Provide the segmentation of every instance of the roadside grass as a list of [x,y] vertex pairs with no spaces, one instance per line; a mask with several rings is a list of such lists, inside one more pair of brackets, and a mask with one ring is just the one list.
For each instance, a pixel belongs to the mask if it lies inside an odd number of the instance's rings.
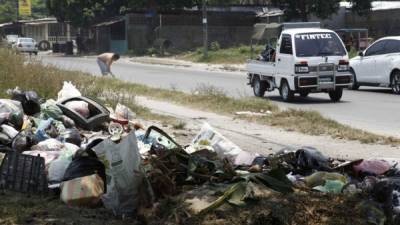
[[[219,48],[217,43],[214,48],[211,43],[211,47],[208,53],[208,57],[203,57],[203,49],[199,48],[193,52],[185,53],[177,56],[178,59],[186,60],[196,62],[208,63],[217,64],[241,64],[246,62],[251,56],[251,50],[250,46],[242,45],[237,47],[225,48]],[[254,52],[253,57],[257,56],[263,49],[265,46],[260,45],[256,45],[254,48]]]
[[103,102],[114,106],[119,102],[126,105],[136,112],[138,116],[144,119],[150,119],[170,120],[169,124],[179,124],[173,118],[151,113],[148,109],[135,104],[134,96],[144,96],[180,104],[204,110],[231,115],[239,111],[265,112],[269,110],[271,114],[263,117],[241,116],[239,118],[285,129],[312,135],[326,135],[336,138],[350,140],[357,140],[363,143],[371,143],[395,145],[400,144],[400,139],[379,135],[353,128],[323,117],[318,112],[298,110],[280,110],[276,105],[265,99],[250,97],[245,97],[238,99],[228,97],[223,90],[207,85],[200,85],[189,94],[173,90],[154,88],[139,84],[125,82],[115,79],[92,76],[81,72],[64,71],[48,66],[44,66],[36,62],[27,63],[23,57],[4,49],[0,49],[0,58],[5,59],[0,61],[0,98],[6,97],[5,90],[18,86],[26,90],[35,90],[42,98],[55,98],[62,87],[64,81],[72,81],[84,95],[99,99]]

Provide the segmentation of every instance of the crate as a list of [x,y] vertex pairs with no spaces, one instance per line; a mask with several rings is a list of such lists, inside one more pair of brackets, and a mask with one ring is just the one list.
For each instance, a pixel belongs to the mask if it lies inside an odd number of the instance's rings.
[[26,155],[15,152],[7,152],[4,158],[1,163],[0,170],[0,189],[6,190],[10,190],[18,192],[27,193],[38,193],[36,194],[44,193],[48,191],[47,182],[47,178],[45,170],[45,161],[43,157]]

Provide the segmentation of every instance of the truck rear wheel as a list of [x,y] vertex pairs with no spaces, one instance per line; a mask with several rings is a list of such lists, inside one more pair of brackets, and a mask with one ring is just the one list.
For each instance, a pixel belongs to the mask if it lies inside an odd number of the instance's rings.
[[255,96],[259,97],[263,97],[267,88],[266,82],[262,82],[259,77],[258,75],[254,75],[253,82],[253,91]]
[[289,102],[293,101],[294,97],[294,92],[291,90],[290,89],[288,82],[286,80],[282,80],[279,90],[281,96],[284,101]]
[[338,89],[329,92],[330,99],[334,102],[336,102],[340,101],[340,100],[342,97],[343,93],[343,89],[341,88],[336,88]]

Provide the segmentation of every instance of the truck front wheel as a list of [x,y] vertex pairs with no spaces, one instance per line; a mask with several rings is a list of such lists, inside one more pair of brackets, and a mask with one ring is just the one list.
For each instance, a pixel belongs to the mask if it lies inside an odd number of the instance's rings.
[[286,80],[282,80],[279,90],[281,96],[284,101],[288,102],[293,101],[294,97],[294,92],[291,90],[290,89],[288,82]]
[[267,88],[266,82],[262,82],[259,77],[258,75],[254,75],[253,82],[253,91],[255,96],[259,97],[263,97]]
[[336,88],[336,90],[330,91],[329,93],[330,99],[334,102],[336,102],[340,101],[341,97],[342,98],[343,93],[343,89],[341,88]]

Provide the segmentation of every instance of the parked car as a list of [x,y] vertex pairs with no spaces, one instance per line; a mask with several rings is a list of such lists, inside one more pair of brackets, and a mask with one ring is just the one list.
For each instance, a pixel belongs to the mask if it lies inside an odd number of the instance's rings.
[[379,39],[370,46],[364,51],[358,53],[360,55],[350,60],[350,68],[354,78],[354,82],[350,89],[356,90],[361,86],[368,86],[391,87],[393,92],[400,95],[400,36],[396,37],[387,37]]
[[37,44],[35,40],[31,38],[18,38],[16,42],[16,43],[13,44],[13,47],[16,51],[21,52],[26,52],[32,54],[32,53],[36,55],[38,54],[38,48]]
[[13,44],[15,44],[18,38],[18,35],[6,35],[5,39],[6,41],[7,47],[12,47]]

